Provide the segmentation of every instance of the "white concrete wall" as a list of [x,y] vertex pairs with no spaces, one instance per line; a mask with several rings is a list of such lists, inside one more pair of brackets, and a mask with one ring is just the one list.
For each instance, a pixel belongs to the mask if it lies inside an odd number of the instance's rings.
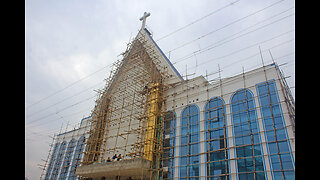
[[[282,89],[279,83],[279,78],[275,66],[270,65],[264,68],[259,68],[233,77],[222,79],[221,86],[219,81],[213,84],[209,84],[202,76],[189,80],[185,81],[170,88],[167,93],[167,110],[174,110],[177,116],[175,147],[175,157],[179,157],[180,131],[180,118],[181,112],[186,105],[196,104],[200,109],[200,141],[201,165],[201,169],[200,173],[201,179],[205,179],[206,173],[205,161],[206,163],[205,153],[204,118],[204,107],[209,98],[219,97],[224,100],[226,107],[226,115],[227,127],[229,154],[229,159],[233,159],[236,157],[235,152],[235,148],[230,111],[230,98],[232,97],[233,93],[240,89],[246,88],[253,92],[260,131],[260,139],[264,156],[265,171],[267,172],[268,179],[272,179],[270,169],[269,158],[267,155],[267,147],[263,127],[257,94],[255,85],[259,83],[274,79],[277,85],[277,88],[286,124],[287,127],[291,126],[286,107],[283,96]],[[237,179],[236,175],[237,169],[235,160],[231,160],[229,165],[232,175],[232,179]],[[178,168],[179,162],[178,158],[175,158],[175,178],[179,178],[179,173]],[[293,133],[291,128],[287,128],[288,134],[290,139],[294,139]],[[294,140],[290,140],[293,153],[295,155]]]

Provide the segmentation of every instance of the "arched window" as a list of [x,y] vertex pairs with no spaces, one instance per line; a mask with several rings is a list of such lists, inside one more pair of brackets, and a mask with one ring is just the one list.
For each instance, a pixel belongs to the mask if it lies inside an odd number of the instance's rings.
[[64,162],[63,163],[60,174],[59,179],[65,179],[67,175],[71,162],[71,157],[73,153],[75,146],[75,140],[73,139],[72,138],[68,145],[64,158]]
[[212,179],[210,178],[216,179],[214,178],[221,179],[228,179],[228,159],[227,142],[225,110],[225,106],[223,101],[217,97],[216,98],[210,99],[208,103],[206,104],[204,112],[205,116],[205,129],[206,145],[206,149],[207,155],[206,153],[207,163],[206,167],[207,169],[207,178]]
[[200,154],[200,138],[199,133],[200,129],[199,124],[199,108],[195,105],[191,105],[186,107],[183,111],[181,116],[180,139],[180,155],[179,162],[180,178],[184,178],[188,177],[194,179],[199,179],[200,169],[199,170],[200,157],[199,152]]
[[66,141],[63,141],[61,144],[57,157],[55,165],[53,169],[52,176],[50,179],[56,179],[58,176],[58,174],[61,168],[61,164],[65,150],[66,146]]
[[52,170],[54,163],[55,162],[59,147],[60,143],[56,143],[53,150],[50,160],[47,170],[45,177],[45,180],[49,180]]
[[174,176],[174,158],[175,140],[175,136],[176,120],[176,116],[174,111],[167,111],[165,115],[164,120],[163,145],[163,167],[168,167],[168,171],[166,172],[162,172],[164,173],[163,176],[164,179],[172,179]]
[[73,157],[73,159],[71,167],[69,174],[69,176],[68,180],[76,180],[76,176],[75,172],[77,167],[80,165],[83,152],[85,144],[85,137],[84,135],[80,137],[77,142],[75,151]]
[[239,179],[265,179],[265,175],[263,161],[262,151],[260,139],[260,133],[258,127],[258,122],[256,113],[256,109],[253,96],[251,92],[247,89],[243,89],[238,91],[232,96],[231,103],[231,109],[233,125],[234,136],[234,140],[236,148],[236,157]]
[[292,157],[292,153],[290,149],[289,140],[287,136],[286,137],[287,132],[284,119],[282,112],[281,104],[279,99],[275,80],[271,80],[269,81],[257,84],[256,87],[258,93],[260,104],[260,109],[263,122],[265,130],[266,139],[268,147],[269,157],[271,161],[270,165],[271,167],[273,176],[277,179],[295,179],[294,169],[294,165]]

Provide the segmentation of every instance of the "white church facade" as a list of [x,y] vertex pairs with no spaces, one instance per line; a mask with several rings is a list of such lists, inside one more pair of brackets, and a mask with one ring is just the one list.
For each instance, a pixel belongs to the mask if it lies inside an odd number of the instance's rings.
[[[115,70],[111,72],[106,85],[97,101],[91,116],[82,121],[82,128],[62,134],[57,135],[46,172],[45,179],[173,179],[179,179],[183,180],[192,179],[223,179],[228,180],[245,179],[268,180],[279,179],[295,179],[295,108],[294,101],[282,72],[276,62],[227,78],[219,78],[210,82],[205,77],[201,76],[190,79],[183,79],[179,73],[152,38],[152,34],[145,28],[145,18],[151,15],[145,13],[141,29],[124,54],[122,60],[115,63]],[[113,156],[121,154],[121,160],[107,160]]]

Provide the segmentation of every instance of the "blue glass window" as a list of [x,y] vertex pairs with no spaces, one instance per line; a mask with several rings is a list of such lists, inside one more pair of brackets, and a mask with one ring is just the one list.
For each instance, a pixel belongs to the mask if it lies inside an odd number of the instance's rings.
[[53,169],[52,175],[50,179],[56,179],[58,175],[59,171],[60,173],[61,165],[62,161],[64,153],[65,153],[66,143],[66,141],[64,141],[60,144],[62,145],[60,146],[56,161],[55,165]]
[[71,168],[69,174],[68,180],[76,180],[76,175],[75,173],[76,169],[80,164],[82,157],[85,144],[85,136],[81,136],[78,140],[77,142],[75,151],[73,157]]
[[281,110],[281,106],[278,95],[276,87],[276,83],[273,79],[269,81],[257,84],[256,87],[258,94],[260,104],[260,108],[263,122],[266,133],[265,133],[268,146],[269,153],[269,157],[271,160],[271,168],[273,171],[273,176],[277,179],[294,179],[294,166],[291,155],[292,155],[289,148],[289,142],[286,133],[284,118]]
[[[174,167],[175,165],[174,160],[175,140],[176,117],[176,116],[174,112],[175,111],[169,111],[165,113],[164,124],[164,130],[163,137],[164,141],[163,150],[164,152],[162,164],[163,167],[168,167],[168,171],[167,172],[163,172],[163,179],[173,179],[174,175]],[[187,144],[188,140],[187,135],[182,138],[183,144]],[[186,163],[187,165],[187,159],[185,158],[180,161],[183,161],[185,165]],[[169,141],[169,143],[165,142]],[[169,139],[168,137],[169,134]]]
[[180,154],[179,163],[180,177],[190,177],[192,179],[199,179],[200,169],[199,170],[200,158],[199,154],[200,150],[200,146],[199,144],[200,140],[199,133],[200,129],[199,122],[199,111],[197,106],[195,105],[190,105],[185,108],[182,112],[181,119],[181,125],[180,130],[181,134],[180,139]]
[[[216,97],[209,100],[205,107],[204,113],[205,115],[206,144],[207,154],[206,153],[207,163],[206,167],[207,169],[207,179],[227,179],[229,170],[228,169],[228,153],[226,147],[227,147],[226,130],[225,107],[224,103],[220,98]],[[246,131],[242,127],[238,127],[237,131]],[[239,106],[236,107],[239,108]]]
[[75,146],[75,140],[73,139],[69,142],[64,158],[64,162],[63,162],[60,174],[59,179],[65,179],[67,175],[68,171],[70,167],[71,161],[71,157],[73,153]]
[[49,180],[52,170],[54,163],[55,162],[59,147],[60,143],[56,143],[53,150],[49,163],[45,177],[45,180]]
[[233,125],[233,128],[235,139],[237,163],[238,171],[239,175],[239,179],[254,179],[254,177],[257,179],[265,179],[264,165],[263,165],[261,148],[260,147],[260,134],[258,128],[258,124],[255,107],[254,98],[251,92],[247,89],[243,89],[238,91],[232,96],[231,101],[231,109]]

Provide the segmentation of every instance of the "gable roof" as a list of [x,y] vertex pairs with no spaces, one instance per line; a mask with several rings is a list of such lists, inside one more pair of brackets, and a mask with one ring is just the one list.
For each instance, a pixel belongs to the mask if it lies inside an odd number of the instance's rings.
[[[134,40],[132,42],[134,43],[123,53],[124,57],[123,59],[120,63],[117,69],[115,70],[109,83],[105,89],[109,92],[111,92],[113,88],[114,82],[122,71],[123,66],[124,66],[127,61],[126,56],[130,56],[128,55],[135,52],[135,46],[139,44],[143,46],[147,53],[150,58],[156,66],[158,71],[164,75],[166,75],[165,81],[167,85],[169,84],[173,84],[178,83],[184,81],[184,80],[180,74],[155,42],[151,36],[151,34],[145,27],[144,29],[140,29],[140,30]],[[139,42],[142,38],[144,42],[144,43]]]
[[[156,53],[158,59],[156,59],[160,62],[160,66],[165,67],[169,76],[167,80],[168,85],[169,84],[176,83],[184,80],[183,79],[183,78],[163,52],[153,39],[151,36],[151,33],[145,28],[143,29],[141,29],[136,37],[136,39],[139,38],[144,37],[144,41],[145,39],[146,41],[145,45],[149,47],[153,52],[151,53]],[[161,71],[161,68],[159,68],[159,71]]]

